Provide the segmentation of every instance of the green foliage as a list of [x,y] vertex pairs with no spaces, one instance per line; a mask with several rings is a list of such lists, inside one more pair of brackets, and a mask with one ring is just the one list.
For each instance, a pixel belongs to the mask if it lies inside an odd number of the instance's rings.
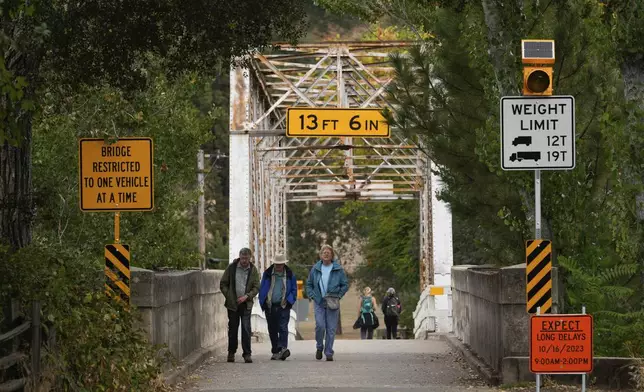
[[143,332],[140,328],[140,316],[136,309],[128,309],[102,293],[103,272],[100,264],[87,259],[78,250],[47,241],[38,241],[10,255],[6,253],[0,254],[0,300],[2,304],[11,296],[21,298],[21,309],[30,309],[32,300],[39,300],[41,304],[41,316],[48,335],[55,329],[56,333],[55,347],[48,347],[44,365],[44,376],[56,375],[56,390],[69,391],[158,391],[161,385],[157,380],[163,358],[157,356],[156,349],[149,345]]
[[559,264],[568,271],[566,279],[566,291],[568,295],[570,306],[569,313],[581,311],[581,305],[586,306],[587,312],[594,315],[595,341],[594,347],[596,355],[613,355],[641,357],[644,353],[644,312],[639,303],[641,292],[636,272],[639,267],[635,264],[619,264],[604,269],[600,263],[590,266],[575,259],[559,256]]
[[203,113],[191,102],[209,80],[193,75],[187,75],[172,83],[161,76],[154,76],[150,81],[150,89],[128,98],[116,90],[107,87],[86,89],[80,94],[72,96],[53,90],[47,91],[42,113],[34,123],[34,181],[35,201],[39,212],[35,227],[35,236],[42,236],[49,241],[65,245],[97,260],[102,259],[103,245],[113,241],[113,216],[103,213],[82,213],[78,207],[78,137],[147,136],[154,138],[154,168],[155,208],[153,212],[121,213],[121,233],[122,242],[131,245],[133,265],[144,267],[169,266],[180,268],[197,265],[196,219],[192,213],[196,205],[196,154],[201,145],[212,137],[210,132],[211,122],[216,119],[217,112]]
[[499,99],[501,95],[519,95],[521,81],[520,38],[553,38],[557,46],[553,85],[556,93],[576,96],[576,170],[542,173],[542,214],[545,238],[550,238],[565,269],[566,289],[572,310],[578,310],[582,303],[599,319],[597,344],[603,354],[642,353],[642,348],[641,311],[644,300],[642,281],[644,252],[641,223],[637,219],[636,196],[641,192],[644,161],[642,154],[641,112],[624,100],[623,53],[641,52],[641,8],[638,2],[610,1],[607,7],[593,1],[540,2],[524,1],[506,3],[494,2],[438,1],[430,5],[422,1],[365,1],[356,11],[343,0],[324,0],[325,4],[364,17],[363,11],[383,3],[383,9],[410,30],[431,32],[434,38],[410,50],[409,56],[394,56],[392,60],[397,78],[389,90],[389,99],[397,110],[389,116],[390,123],[411,138],[419,138],[446,185],[441,197],[451,204],[454,226],[455,263],[519,264],[524,258],[524,241],[531,238],[534,219],[532,173],[502,171],[499,160]]
[[353,276],[360,288],[369,286],[380,300],[385,294],[388,287],[393,287],[404,305],[404,309],[400,319],[401,325],[406,328],[413,328],[413,311],[419,296],[419,212],[418,203],[414,201],[394,201],[383,203],[349,202],[342,208],[342,213],[348,220],[353,222],[356,231],[364,240],[361,252],[367,262],[363,265],[358,266]]
[[113,86],[134,87],[144,82],[147,71],[147,54],[163,59],[164,67],[169,74],[179,75],[185,71],[208,71],[236,56],[242,55],[267,45],[274,39],[293,41],[302,34],[304,16],[301,0],[277,0],[269,2],[253,0],[239,2],[194,0],[184,1],[171,0],[167,1],[143,0],[135,3],[94,0],[79,2],[42,0],[35,2],[36,18],[46,24],[50,32],[49,38],[45,43],[47,51],[42,63],[46,69],[51,69],[60,78],[76,85],[87,83],[93,84],[107,82]]

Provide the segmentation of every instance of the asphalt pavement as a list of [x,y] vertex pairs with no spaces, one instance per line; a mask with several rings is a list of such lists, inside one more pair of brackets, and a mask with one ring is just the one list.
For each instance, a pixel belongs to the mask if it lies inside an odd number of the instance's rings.
[[486,392],[496,390],[487,387],[474,371],[442,340],[436,338],[428,340],[337,340],[335,344],[335,361],[315,360],[315,342],[310,340],[290,342],[291,356],[285,361],[270,361],[270,345],[266,343],[252,345],[254,364],[244,364],[239,352],[235,363],[227,363],[225,356],[214,357],[208,360],[180,386],[180,391],[191,392],[228,391],[249,392],[278,390],[311,392],[324,391],[340,392],[387,391],[419,391],[440,392],[475,391]]

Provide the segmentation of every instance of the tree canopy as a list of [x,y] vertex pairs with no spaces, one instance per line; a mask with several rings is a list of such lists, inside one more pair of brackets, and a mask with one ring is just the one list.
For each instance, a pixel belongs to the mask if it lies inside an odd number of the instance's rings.
[[[542,213],[544,237],[552,240],[559,264],[564,267],[569,311],[578,311],[583,303],[596,315],[599,353],[644,353],[644,341],[638,338],[644,329],[643,303],[644,251],[642,244],[642,223],[637,214],[636,196],[642,192],[643,177],[641,103],[644,69],[641,33],[644,22],[641,3],[622,1],[599,2],[587,0],[541,2],[525,1],[433,1],[368,0],[358,4],[342,0],[319,0],[332,10],[351,13],[369,21],[386,17],[413,32],[421,43],[407,54],[392,57],[397,78],[389,90],[388,98],[395,107],[389,121],[412,138],[419,138],[429,156],[437,165],[446,187],[440,196],[451,205],[454,223],[455,261],[461,263],[519,264],[524,258],[524,241],[533,237],[534,217],[533,176],[531,172],[505,172],[500,168],[499,103],[501,96],[520,95],[521,77],[520,39],[525,38],[555,39],[556,59],[553,82],[556,95],[574,95],[576,102],[576,134],[577,164],[574,170],[542,173]],[[431,33],[431,38],[423,40],[423,33]]]

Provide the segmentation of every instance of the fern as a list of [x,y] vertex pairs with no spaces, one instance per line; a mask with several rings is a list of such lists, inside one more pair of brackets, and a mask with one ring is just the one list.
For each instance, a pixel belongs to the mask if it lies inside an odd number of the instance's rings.
[[621,278],[629,278],[635,275],[638,271],[638,265],[633,263],[634,264],[620,264],[606,270],[599,274],[600,282],[603,284],[616,281]]
[[604,286],[600,288],[608,298],[619,299],[631,297],[635,294],[635,290],[627,287],[619,286]]
[[644,310],[637,311],[633,312],[621,313],[613,311],[607,310],[600,310],[595,312],[595,316],[606,316],[610,319],[628,322],[633,322],[638,321],[644,323]]
[[561,256],[557,258],[557,260],[558,264],[565,269],[573,273],[577,273],[581,271],[579,267],[579,263],[575,260],[577,259]]

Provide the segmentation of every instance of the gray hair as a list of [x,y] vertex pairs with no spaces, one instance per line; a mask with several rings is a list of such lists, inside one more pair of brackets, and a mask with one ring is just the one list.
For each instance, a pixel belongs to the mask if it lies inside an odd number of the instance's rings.
[[239,251],[239,255],[242,256],[251,256],[251,250],[248,248],[244,247]]
[[334,250],[330,245],[326,244],[323,244],[319,252],[319,256],[321,259],[322,253],[325,251],[323,250],[329,249],[332,253],[334,259],[336,255]]
[[395,289],[391,287],[387,289],[387,294],[395,295]]

